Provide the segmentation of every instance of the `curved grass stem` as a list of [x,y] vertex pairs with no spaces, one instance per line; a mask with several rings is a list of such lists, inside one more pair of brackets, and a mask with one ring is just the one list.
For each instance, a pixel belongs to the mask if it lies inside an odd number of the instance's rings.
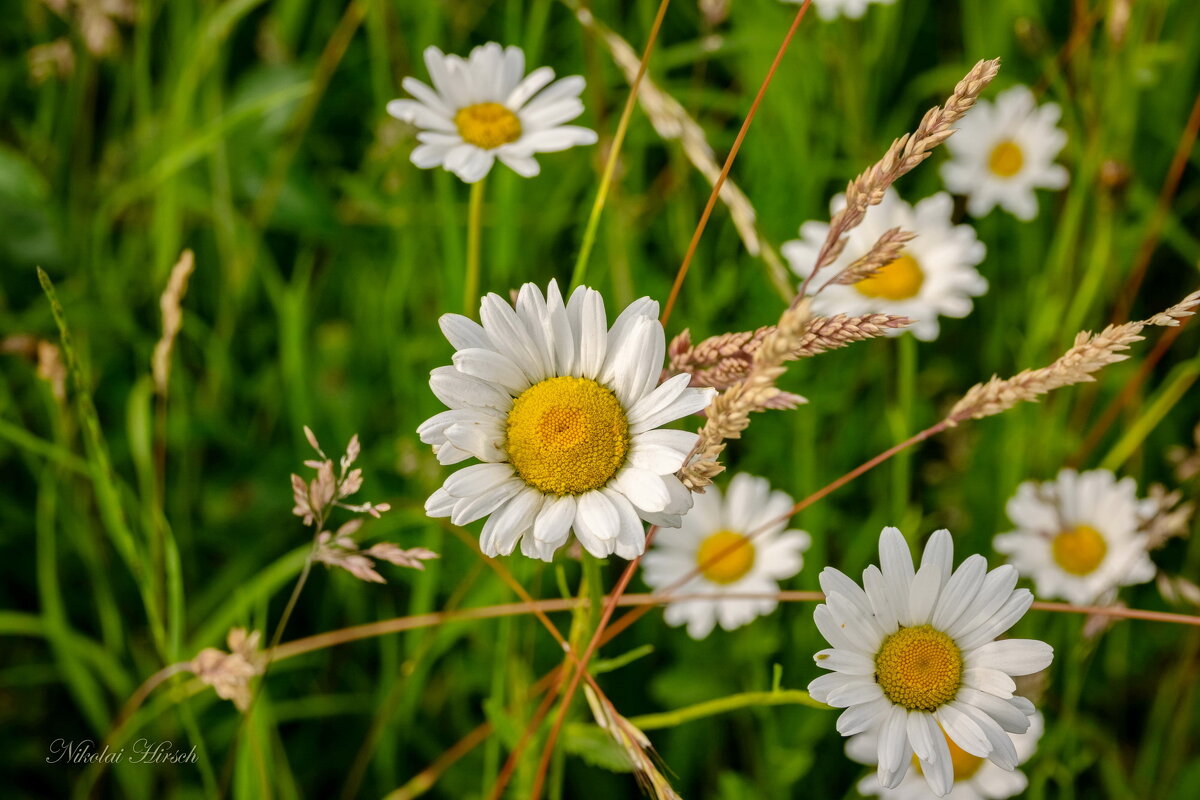
[[811,698],[807,691],[800,690],[782,690],[778,691],[745,692],[714,699],[670,711],[628,718],[629,723],[643,731],[674,727],[695,720],[744,708],[786,705],[801,705],[821,709],[829,709],[830,707]]

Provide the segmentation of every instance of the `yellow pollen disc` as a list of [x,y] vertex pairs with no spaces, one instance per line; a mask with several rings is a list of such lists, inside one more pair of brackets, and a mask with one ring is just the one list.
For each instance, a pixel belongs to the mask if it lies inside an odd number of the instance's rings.
[[872,276],[854,284],[855,288],[862,294],[869,297],[893,300],[901,300],[914,297],[919,291],[924,281],[924,274],[916,260],[909,255],[905,254],[884,266]]
[[[953,768],[953,780],[956,782],[968,780],[979,770],[985,759],[966,752],[947,736],[946,738]],[[919,774],[923,774],[919,759],[913,754],[913,765]]]
[[455,113],[454,121],[463,140],[483,149],[493,149],[502,145],[513,142],[520,138],[522,129],[519,119],[514,113],[501,104],[493,102],[486,102],[463,107]]
[[[704,577],[711,582],[724,585],[736,582],[749,572],[755,562],[755,548],[744,535],[726,530],[721,530],[708,536],[701,544],[697,552],[697,563]],[[725,555],[719,556],[725,551],[738,546]],[[719,559],[712,563],[707,563],[714,558]]]
[[1093,527],[1086,525],[1079,525],[1073,528],[1065,530],[1056,535],[1052,543],[1052,551],[1055,562],[1065,571],[1073,575],[1081,576],[1090,574],[1097,569],[1104,559],[1107,551],[1107,543],[1101,534]]
[[1020,147],[1014,142],[1010,140],[1001,141],[993,150],[989,158],[988,166],[991,172],[999,177],[1008,178],[1017,174],[1022,168],[1024,161],[1024,156]]
[[624,409],[612,391],[593,380],[574,377],[555,377],[535,384],[515,399],[507,419],[507,433],[505,445],[511,464],[526,483],[546,493],[560,495],[577,494],[603,487],[623,465],[630,443],[629,427]]
[[884,639],[875,658],[875,679],[889,700],[910,710],[932,711],[954,699],[961,684],[963,662],[959,648],[950,636],[927,625],[901,628]]

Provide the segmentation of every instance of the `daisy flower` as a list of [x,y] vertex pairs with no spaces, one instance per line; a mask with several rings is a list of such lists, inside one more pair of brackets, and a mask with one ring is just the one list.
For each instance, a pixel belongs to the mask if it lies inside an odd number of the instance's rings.
[[1153,500],[1138,500],[1135,480],[1129,477],[1118,480],[1108,469],[1080,473],[1065,468],[1052,483],[1023,482],[1007,505],[1008,516],[1018,529],[995,536],[994,547],[1024,576],[1032,578],[1039,596],[1061,598],[1078,605],[1087,605],[1123,586],[1144,583],[1152,579],[1157,570],[1147,554],[1148,536],[1140,530],[1141,520],[1152,517],[1157,507]]
[[[931,341],[939,335],[939,315],[957,318],[965,317],[972,309],[971,297],[985,294],[989,283],[975,268],[985,258],[986,248],[969,225],[952,225],[953,198],[947,193],[938,193],[911,206],[889,187],[881,203],[869,208],[862,223],[850,232],[843,254],[809,283],[809,293],[819,292],[813,301],[813,312],[819,315],[884,313],[906,316],[915,321],[909,328],[919,340]],[[848,285],[826,284],[848,265],[868,253],[882,234],[896,226],[917,234],[896,260],[886,265],[870,278]],[[829,230],[828,222],[808,221],[800,227],[801,239],[786,242],[781,249],[793,271],[803,279],[808,276]],[[832,215],[845,207],[845,196],[840,194],[831,201]]]
[[[953,767],[954,783],[948,798],[952,800],[1002,800],[1018,795],[1026,789],[1029,779],[1019,770],[1005,771],[985,759],[967,753],[951,741],[947,740]],[[882,788],[876,775],[866,776],[858,785],[859,793],[868,796],[878,796],[884,800],[931,800],[935,797],[922,777],[918,762],[912,771],[893,789]],[[1030,719],[1029,729],[1023,734],[1016,734],[1012,737],[1019,764],[1028,760],[1035,751],[1044,728],[1044,722],[1041,713],[1035,713]],[[851,759],[867,765],[875,765],[877,757],[877,737],[874,732],[865,732],[847,740],[846,753]]]
[[[657,536],[650,551],[642,558],[644,581],[656,591],[672,585],[698,567],[701,571],[676,590],[680,594],[712,595],[712,600],[692,600],[670,603],[665,609],[665,621],[674,626],[686,624],[689,635],[698,640],[708,635],[718,621],[724,630],[732,630],[774,610],[778,603],[772,599],[736,599],[725,595],[775,593],[779,588],[778,582],[796,575],[802,567],[802,553],[810,546],[810,535],[801,530],[784,530],[793,499],[782,491],[772,491],[767,479],[739,473],[732,478],[725,496],[714,486],[695,496],[693,509],[684,517],[680,531]],[[745,541],[725,556],[719,555]]]
[[642,519],[658,526],[677,527],[692,503],[691,494],[674,475],[698,439],[697,434],[660,427],[706,407],[716,390],[690,388],[686,372],[659,383],[665,355],[665,338],[656,302],[644,297],[627,307],[609,328],[600,293],[580,286],[565,304],[556,282],[551,282],[545,296],[533,283],[520,287],[515,308],[493,293],[481,301],[481,325],[459,314],[442,315],[441,329],[455,349],[453,364],[432,370],[430,385],[435,395],[450,408],[424,422],[417,431],[444,465],[474,457],[483,462],[454,472],[424,505],[428,514],[462,526],[486,516],[480,546],[486,556],[509,555],[520,541],[523,554],[549,561],[573,530],[582,547],[599,558],[614,553],[629,560],[641,554],[646,546]]
[[994,640],[1024,616],[1034,598],[1027,589],[1014,589],[1018,572],[1008,564],[988,572],[985,558],[972,554],[953,573],[953,544],[948,530],[935,531],[925,548],[919,569],[915,569],[908,545],[896,527],[883,529],[879,542],[880,567],[871,564],[863,573],[864,588],[831,566],[822,571],[819,579],[827,600],[813,612],[817,627],[832,646],[815,654],[817,665],[833,671],[813,680],[807,688],[813,698],[844,710],[836,726],[845,737],[873,730],[877,738],[877,777],[882,788],[895,789],[907,774],[914,755],[925,780],[936,795],[943,798],[953,788],[954,774],[950,743],[1005,770],[1014,770],[1019,759],[1010,733],[1026,733],[1036,709],[1027,699],[1014,695],[1014,677],[1044,670],[1053,659],[1052,647],[1040,641],[1020,639]]
[[423,170],[440,165],[467,183],[475,183],[488,174],[497,159],[525,178],[537,175],[540,168],[533,155],[597,142],[597,133],[587,128],[563,124],[578,117],[585,110],[579,96],[586,83],[581,76],[570,76],[551,83],[555,73],[551,67],[541,67],[526,75],[523,50],[512,46],[505,48],[494,42],[474,48],[466,60],[456,55],[447,55],[435,46],[428,47],[423,56],[434,87],[407,76],[402,85],[415,99],[399,99],[388,102],[387,113],[420,129],[416,137],[421,144],[413,150],[411,161]]
[[[891,5],[895,0],[813,0],[813,4],[822,19],[831,20],[841,16],[857,19],[863,16],[869,4],[874,3],[886,5]],[[784,0],[785,3],[799,4],[805,0]]]
[[1026,86],[1016,86],[998,95],[994,103],[982,100],[960,121],[957,132],[945,142],[952,159],[942,164],[941,173],[948,190],[968,196],[967,210],[972,216],[983,217],[997,204],[1023,221],[1036,217],[1038,207],[1035,188],[1060,189],[1067,185],[1068,175],[1065,167],[1052,163],[1066,144],[1067,134],[1056,126],[1062,112],[1057,104],[1049,103],[1037,106],[1031,91]]

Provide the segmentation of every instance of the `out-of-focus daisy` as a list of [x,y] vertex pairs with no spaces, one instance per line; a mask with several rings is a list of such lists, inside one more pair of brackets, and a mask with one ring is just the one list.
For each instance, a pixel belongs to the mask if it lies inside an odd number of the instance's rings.
[[[895,0],[813,0],[813,4],[821,17],[826,20],[834,19],[840,16],[857,19],[863,16],[869,4],[874,3],[885,5],[891,5]],[[799,4],[805,0],[783,0],[788,3]]]
[[[939,334],[938,315],[961,318],[972,311],[972,297],[984,294],[989,284],[976,268],[987,252],[971,226],[951,224],[953,201],[948,193],[938,193],[911,206],[889,187],[881,204],[869,208],[862,223],[850,232],[844,251],[834,263],[822,269],[809,285],[809,292],[815,292],[851,263],[868,253],[883,233],[897,226],[917,235],[897,258],[869,278],[850,285],[829,284],[813,300],[813,312],[821,315],[883,313],[907,316],[915,321],[909,328],[919,340],[934,340]],[[808,221],[800,227],[801,239],[786,242],[781,249],[793,271],[802,278],[807,277],[830,228],[827,222]],[[845,195],[838,194],[831,203],[832,214],[845,207]]]
[[687,624],[688,633],[697,640],[708,635],[718,621],[724,630],[732,630],[774,610],[778,602],[772,599],[750,599],[725,597],[740,594],[770,594],[779,590],[778,581],[795,576],[802,566],[802,554],[812,541],[806,531],[784,530],[793,499],[782,491],[772,491],[767,479],[739,473],[732,478],[725,496],[714,485],[695,497],[694,508],[683,518],[681,530],[659,534],[642,560],[644,581],[655,590],[670,586],[698,567],[701,571],[672,593],[712,595],[712,600],[687,600],[668,604],[664,619],[673,626]]
[[[1003,800],[1020,794],[1028,786],[1028,778],[1019,770],[1005,771],[985,759],[969,754],[947,739],[955,780],[948,800]],[[918,761],[913,769],[894,789],[881,788],[876,774],[867,776],[858,785],[859,793],[868,796],[878,796],[884,800],[931,800],[936,797],[922,777]],[[846,753],[853,760],[869,765],[877,764],[878,737],[873,730],[850,738],[846,745]],[[1012,735],[1019,765],[1025,762],[1035,751],[1044,727],[1042,715],[1036,712],[1031,718],[1027,733]]]
[[967,210],[973,216],[982,217],[998,205],[1022,220],[1031,220],[1036,216],[1038,207],[1035,188],[1060,189],[1067,185],[1068,174],[1065,168],[1053,162],[1067,142],[1066,133],[1057,127],[1062,112],[1057,104],[1049,103],[1038,106],[1031,91],[1026,86],[1016,86],[998,95],[994,103],[982,100],[960,121],[957,132],[945,142],[952,159],[942,164],[941,173],[948,190],[968,196]]
[[554,69],[542,66],[526,76],[523,50],[512,46],[505,48],[494,42],[474,48],[468,58],[444,54],[434,45],[423,53],[433,88],[412,77],[403,78],[403,86],[416,100],[398,99],[388,103],[387,110],[392,116],[419,127],[418,145],[410,158],[420,168],[444,167],[469,184],[484,178],[497,159],[525,178],[537,175],[540,168],[534,153],[561,151],[576,145],[594,144],[598,138],[592,129],[563,124],[578,117],[585,109],[579,97],[586,83],[581,76],[569,76],[553,83]]
[[1130,476],[1119,480],[1107,469],[1080,473],[1064,468],[1054,482],[1023,482],[1007,505],[1007,514],[1018,530],[996,535],[994,548],[1005,555],[1023,576],[1032,577],[1039,595],[1064,599],[1075,604],[1088,604],[1115,591],[1117,587],[1149,582],[1157,570],[1147,554],[1148,536],[1140,530],[1142,520],[1153,516],[1157,506],[1154,500],[1138,500],[1136,483]]
[[948,531],[935,531],[925,548],[919,569],[915,569],[908,545],[897,528],[884,528],[879,541],[880,568],[871,564],[863,573],[864,588],[831,566],[822,571],[819,579],[827,600],[814,611],[815,624],[833,647],[816,653],[816,664],[833,671],[810,682],[809,693],[817,700],[845,710],[838,719],[837,730],[847,736],[874,730],[877,737],[877,777],[882,788],[896,788],[907,774],[914,754],[928,786],[941,798],[950,792],[955,778],[949,742],[1010,772],[1017,766],[1018,756],[1010,734],[1027,732],[1034,705],[1014,693],[1013,676],[1032,674],[1048,667],[1053,657],[1052,647],[1040,641],[1020,639],[994,640],[1024,616],[1034,598],[1027,589],[1014,589],[1018,572],[1008,564],[988,572],[985,558],[972,554],[953,573],[953,545]]
[[474,457],[483,462],[454,472],[426,502],[426,513],[463,525],[487,516],[480,543],[486,555],[511,554],[519,540],[523,554],[549,561],[573,530],[583,547],[599,558],[613,553],[628,559],[641,554],[646,544],[642,521],[675,528],[692,504],[691,494],[674,475],[698,439],[693,432],[660,429],[665,424],[705,408],[716,390],[689,388],[686,373],[659,384],[665,353],[665,338],[656,302],[644,297],[625,309],[609,329],[600,293],[580,286],[565,304],[556,282],[551,282],[545,297],[535,284],[522,285],[514,308],[494,293],[481,300],[481,325],[459,314],[442,315],[441,329],[456,350],[452,365],[434,369],[429,382],[433,391],[450,409],[425,421],[417,431],[444,465]]

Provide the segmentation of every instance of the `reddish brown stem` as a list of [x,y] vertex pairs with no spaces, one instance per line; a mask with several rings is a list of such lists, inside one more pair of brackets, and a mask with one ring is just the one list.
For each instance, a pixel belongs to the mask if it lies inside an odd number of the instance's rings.
[[700,239],[717,201],[722,188],[747,132],[769,85],[794,35],[812,0],[806,0],[798,11],[777,52],[729,152],[691,239],[683,260],[678,270],[670,293],[661,316],[661,322],[665,328],[669,319],[697,248]]

